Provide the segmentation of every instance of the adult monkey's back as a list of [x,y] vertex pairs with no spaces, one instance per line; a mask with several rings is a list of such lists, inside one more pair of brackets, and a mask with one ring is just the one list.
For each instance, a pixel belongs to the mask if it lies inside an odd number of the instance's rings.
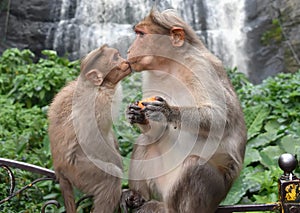
[[131,123],[138,124],[141,129],[142,133],[137,140],[133,150],[129,176],[129,185],[130,189],[139,193],[148,201],[140,208],[138,212],[195,212],[212,213],[217,209],[218,205],[225,197],[241,170],[244,156],[246,140],[246,129],[242,111],[237,97],[220,60],[208,51],[191,28],[171,10],[167,10],[161,13],[154,8],[148,16],[134,27],[137,37],[128,51],[128,59],[133,69],[137,71],[148,70],[143,77],[143,92],[144,98],[156,96],[156,101],[144,103],[145,107],[141,109],[136,102],[128,107],[128,117]]

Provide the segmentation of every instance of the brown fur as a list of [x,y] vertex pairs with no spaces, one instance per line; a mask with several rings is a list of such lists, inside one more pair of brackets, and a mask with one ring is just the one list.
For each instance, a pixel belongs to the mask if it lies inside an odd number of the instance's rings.
[[[242,111],[237,97],[220,60],[208,51],[191,28],[172,11],[168,10],[161,13],[156,10],[152,10],[149,16],[135,26],[137,37],[128,51],[128,59],[133,69],[137,71],[149,70],[144,74],[143,82],[144,98],[154,96],[161,96],[167,103],[153,103],[145,106],[146,110],[139,111],[130,117],[132,124],[136,116],[144,116],[146,121],[139,123],[142,133],[136,142],[132,155],[129,186],[133,190],[139,192],[146,200],[157,199],[143,205],[137,212],[172,212],[191,213],[195,212],[212,213],[217,209],[218,205],[225,197],[234,181],[238,176],[242,166],[244,156],[246,140],[246,129]],[[165,120],[158,117],[155,108],[165,115]],[[129,107],[129,114],[136,110]],[[184,150],[191,145],[191,150]],[[184,133],[184,138],[179,134]]]
[[[73,185],[88,195],[92,195],[94,201],[93,212],[112,213],[117,206],[121,195],[121,186],[122,164],[121,157],[116,146],[117,144],[112,131],[111,106],[117,83],[130,73],[129,65],[125,60],[120,57],[117,50],[106,46],[95,50],[88,54],[81,64],[81,73],[77,80],[70,83],[59,92],[54,99],[48,111],[49,125],[49,135],[54,169],[62,191],[65,203],[65,208],[67,213],[72,213],[76,212],[75,202],[73,192]],[[99,165],[104,165],[104,168],[99,168]]]

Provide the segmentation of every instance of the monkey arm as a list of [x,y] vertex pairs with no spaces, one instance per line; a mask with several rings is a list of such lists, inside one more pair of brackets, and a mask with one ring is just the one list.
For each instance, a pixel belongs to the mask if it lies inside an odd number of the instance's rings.
[[160,97],[156,97],[156,101],[152,102],[142,102],[145,107],[142,111],[147,119],[159,122],[166,121],[174,126],[174,128],[178,128],[185,129],[189,131],[198,132],[207,132],[211,130],[211,128],[216,129],[220,128],[224,128],[227,121],[226,116],[226,106],[225,109],[219,106],[205,105],[197,107],[197,106],[186,107],[170,106],[164,99]]

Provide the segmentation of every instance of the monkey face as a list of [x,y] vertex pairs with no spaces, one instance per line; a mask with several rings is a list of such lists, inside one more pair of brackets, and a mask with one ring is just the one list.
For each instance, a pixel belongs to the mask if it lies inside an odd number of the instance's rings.
[[153,56],[144,54],[146,50],[145,48],[147,48],[151,47],[151,41],[146,27],[140,27],[136,26],[134,30],[135,30],[136,34],[136,38],[135,40],[128,50],[128,54],[127,57],[129,62],[134,70],[139,71],[146,69],[147,65],[152,64],[153,58]]
[[104,83],[108,83],[110,85],[114,86],[122,79],[131,73],[131,68],[129,64],[125,59],[121,57],[118,50],[113,48],[109,48],[106,44],[100,48],[93,51],[86,56],[81,65],[81,73],[86,76],[84,77],[96,86],[100,86]]
[[184,43],[184,32],[182,28],[176,27],[172,27],[169,31],[160,27],[149,21],[143,21],[134,27],[134,30],[136,34],[136,38],[128,50],[127,54],[127,58],[132,68],[137,71],[148,70],[160,70],[163,66],[169,60],[174,60],[174,57],[178,51],[178,50]]
[[142,21],[133,28],[136,34],[136,38],[128,50],[127,54],[127,58],[131,66],[135,71],[150,70],[154,70],[160,68],[161,62],[161,53],[167,51],[171,45],[168,33],[164,33],[159,31],[159,27],[155,25],[149,21]]
[[110,70],[109,68],[108,73],[105,73],[105,77],[104,81],[107,81],[113,84],[116,84],[125,77],[131,73],[131,67],[129,63],[125,59],[120,56],[119,51],[113,48],[106,48],[104,53],[108,59]]

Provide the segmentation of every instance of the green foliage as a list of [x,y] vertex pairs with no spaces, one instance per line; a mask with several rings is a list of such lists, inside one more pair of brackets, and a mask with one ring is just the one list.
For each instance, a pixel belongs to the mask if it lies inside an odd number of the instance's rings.
[[[274,77],[266,79],[262,84],[252,85],[244,74],[238,73],[236,69],[231,69],[228,73],[237,92],[243,108],[248,131],[248,140],[243,170],[223,204],[250,203],[267,203],[277,200],[277,179],[282,173],[277,164],[278,158],[281,154],[286,152],[294,154],[300,153],[300,145],[299,141],[300,133],[299,123],[300,123],[299,107],[300,97],[300,71],[294,74],[279,74]],[[1,106],[0,117],[0,157],[9,158],[52,169],[52,164],[47,129],[47,120],[46,115],[48,106],[55,94],[68,82],[77,77],[79,69],[79,61],[71,62],[67,59],[58,57],[55,52],[47,50],[43,51],[44,57],[35,62],[33,53],[27,50],[8,49],[0,58],[0,102]],[[125,117],[125,111],[128,104],[141,99],[141,77],[139,73],[135,73],[122,81],[123,91],[122,107],[118,116],[114,123],[114,128],[120,147],[120,151],[124,159],[125,172],[127,171],[133,144],[139,133],[137,129],[131,126]],[[0,212],[36,212],[40,210],[42,205],[46,200],[55,199],[63,204],[58,184],[50,181],[42,182],[19,195],[11,201],[0,206]],[[27,172],[16,170],[17,189],[31,182],[38,175]],[[9,181],[5,172],[0,172],[0,197],[4,198],[7,194]],[[79,212],[86,212],[92,202],[86,201]],[[127,187],[127,181],[124,179],[123,186]],[[62,208],[48,212],[58,211],[63,212]],[[77,191],[76,197],[83,195]],[[299,174],[299,169],[295,172]]]
[[75,77],[78,73],[79,67],[79,61],[71,62],[67,59],[58,57],[55,51],[45,50],[41,53],[47,57],[46,59],[42,58],[36,63],[33,63],[34,54],[28,50],[21,51],[17,49],[11,49],[6,51],[5,51],[0,59],[0,94],[6,94],[16,102],[25,103],[26,107],[29,108],[36,105],[40,107],[45,106],[52,100],[54,95],[58,92],[60,88]]
[[141,100],[142,96],[141,83],[141,76],[140,72],[135,74],[128,77],[122,81],[123,97],[122,105],[120,111],[119,117],[117,122],[114,123],[114,129],[117,136],[118,141],[120,145],[120,149],[121,153],[122,156],[127,157],[131,154],[133,143],[137,137],[139,132],[137,128],[132,126],[128,121],[125,116],[125,111],[129,103],[132,103],[138,100]]
[[[0,157],[22,161],[47,168],[52,168],[52,163],[47,130],[48,124],[46,114],[49,103],[62,86],[77,76],[79,69],[79,61],[71,62],[64,58],[58,57],[55,52],[47,50],[42,51],[46,58],[41,58],[36,64],[33,60],[34,54],[28,50],[9,49],[4,52],[0,58],[0,102],[1,106],[0,115]],[[5,203],[0,206],[0,212],[39,212],[44,202],[50,198],[44,195],[50,195],[62,203],[61,193],[58,184],[51,181],[46,181],[30,188],[8,202]],[[15,169],[14,173],[16,177],[16,190],[20,189],[38,177],[38,175]],[[7,196],[9,181],[7,174],[1,168],[0,179],[0,194],[1,200]]]
[[[12,99],[8,98],[4,95],[0,95],[0,103],[2,107],[0,113],[0,156],[4,157],[8,156],[13,159],[22,160],[30,162],[40,166],[49,167],[51,166],[50,158],[50,154],[49,150],[39,150],[44,146],[43,142],[47,133],[47,121],[45,113],[42,109],[35,106],[28,109],[23,107],[23,105],[19,103],[14,104]],[[43,155],[38,157],[39,156],[32,155],[32,153],[38,153],[42,154],[41,151],[43,151]]]
[[[299,128],[300,118],[300,104],[300,89],[299,85],[300,79],[300,70],[294,74],[278,74],[277,76],[268,78],[258,85],[253,85],[246,79],[244,75],[233,70],[229,70],[228,73],[239,96],[243,109],[248,131],[248,140],[245,157],[244,166],[241,175],[235,183],[223,204],[250,203],[263,203],[274,202],[278,200],[278,194],[277,181],[281,174],[283,173],[278,166],[278,159],[281,154],[286,153],[290,153],[296,155],[300,153],[300,132]],[[299,168],[297,171],[299,175]]]
[[283,40],[282,31],[282,27],[281,27],[279,19],[273,19],[272,21],[272,25],[270,29],[263,33],[262,37],[261,38],[261,42],[263,45],[267,45],[274,44],[272,43],[278,44]]
[[9,0],[2,0],[0,3],[0,12],[6,11],[7,10],[9,6],[8,7]]

